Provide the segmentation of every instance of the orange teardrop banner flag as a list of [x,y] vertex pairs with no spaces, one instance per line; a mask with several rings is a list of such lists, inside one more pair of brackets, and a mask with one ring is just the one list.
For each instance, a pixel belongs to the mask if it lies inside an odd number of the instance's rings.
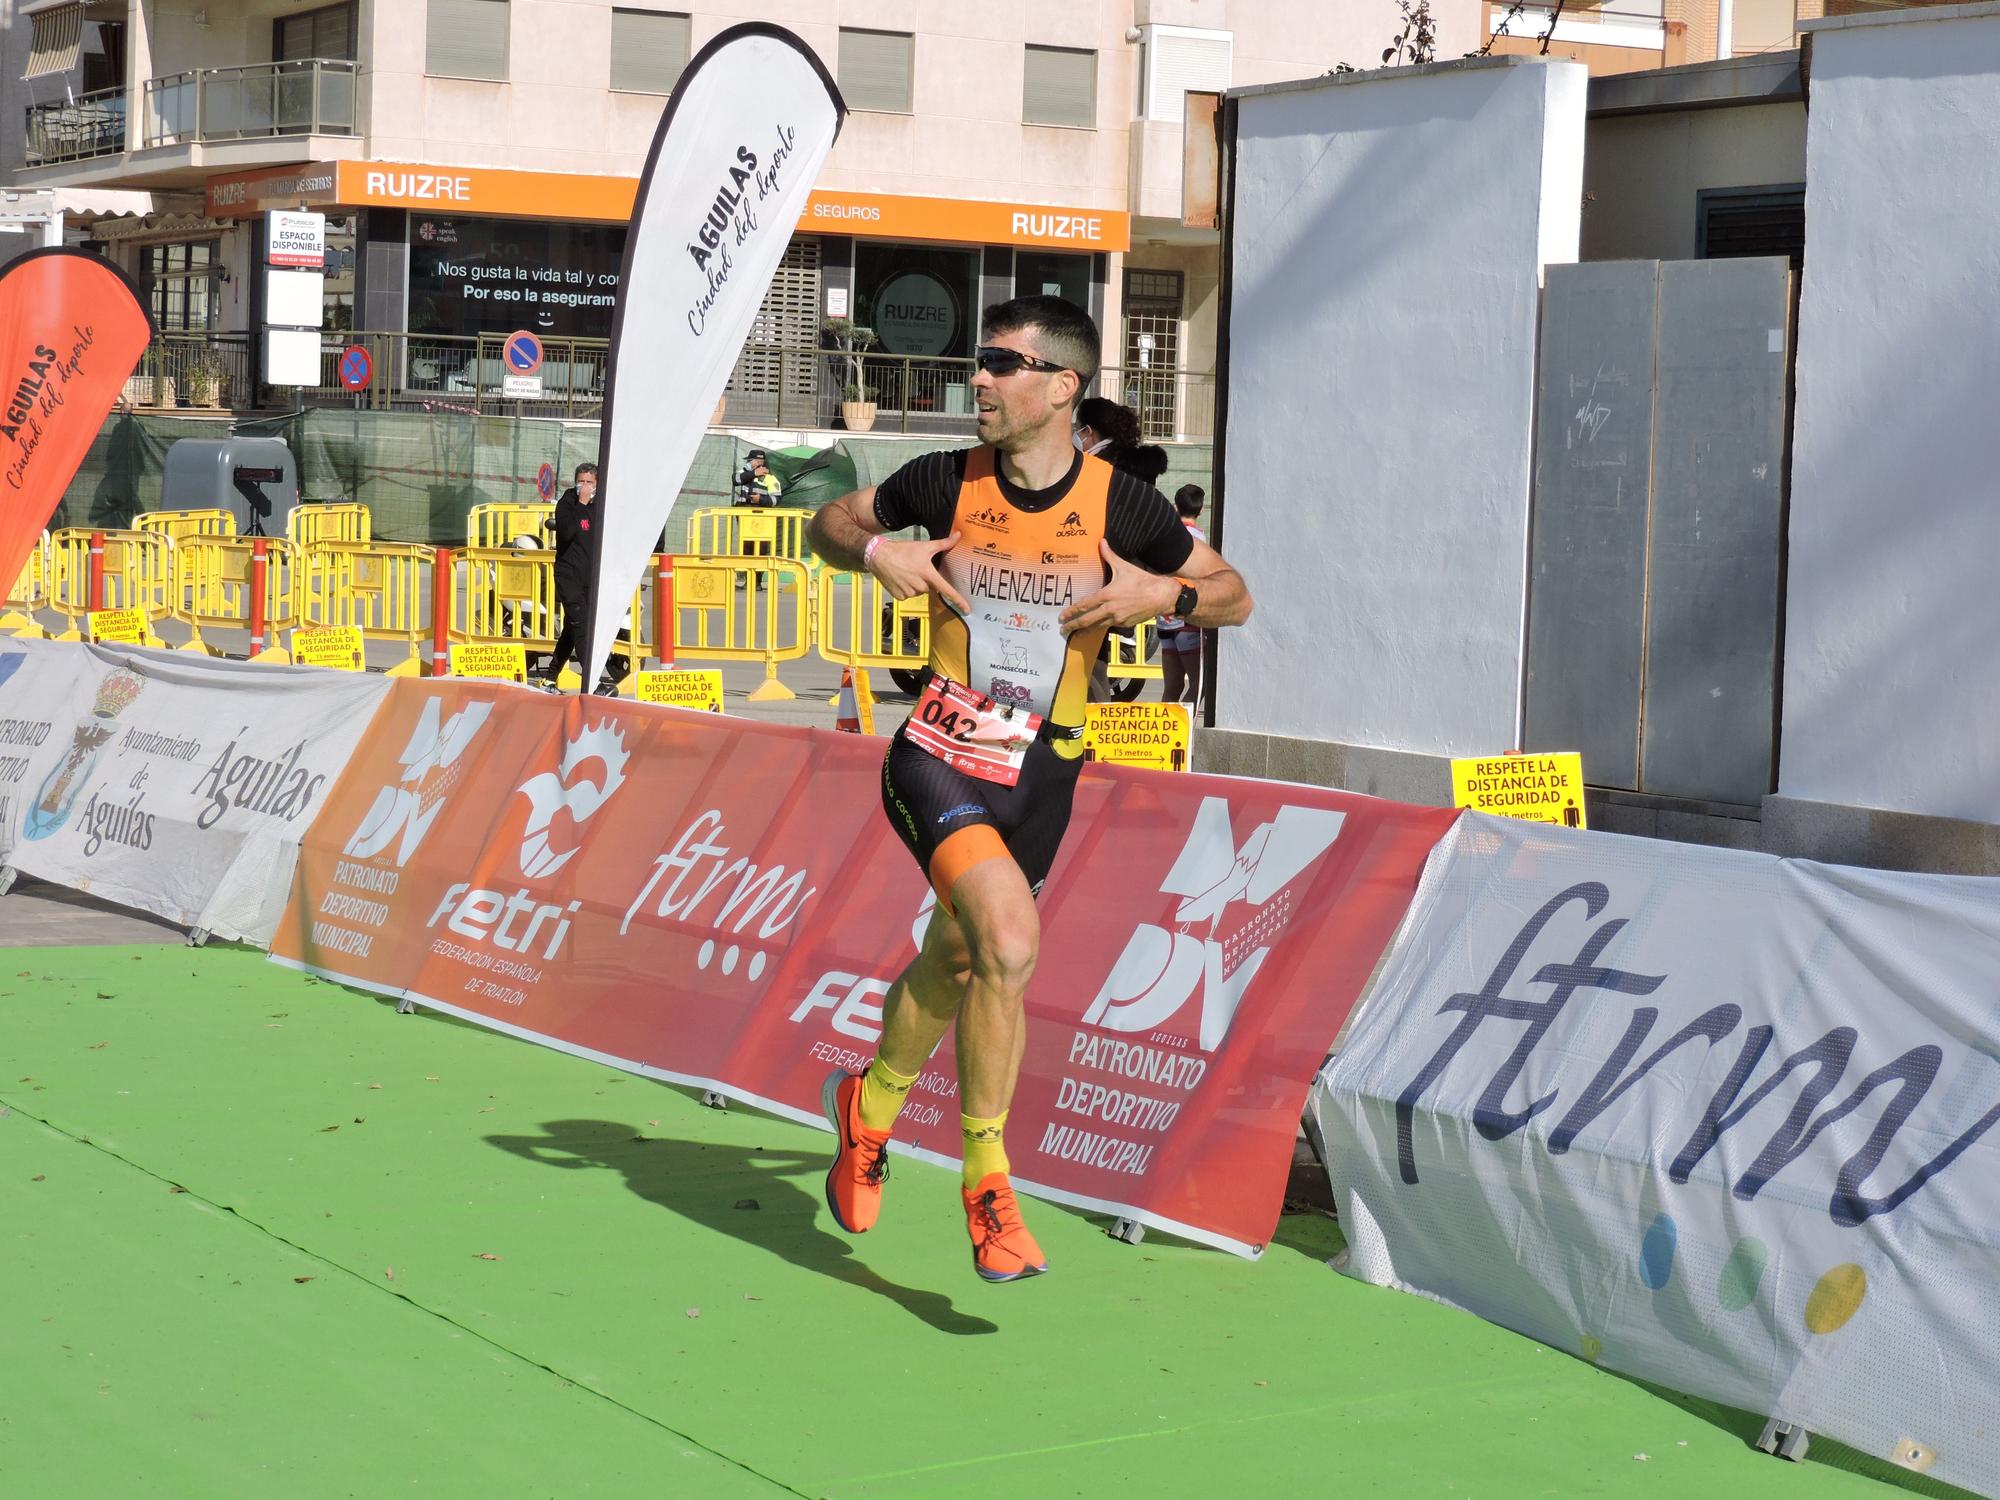
[[11,588],[152,336],[153,323],[126,275],[99,256],[76,250],[53,248],[30,252],[0,268],[0,594]]

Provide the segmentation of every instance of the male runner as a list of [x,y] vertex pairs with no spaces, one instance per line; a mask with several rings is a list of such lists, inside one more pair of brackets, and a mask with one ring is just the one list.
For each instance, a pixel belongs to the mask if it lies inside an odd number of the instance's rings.
[[[1026,1042],[1024,995],[1037,959],[1041,927],[1034,901],[1053,863],[1070,814],[1090,670],[1106,629],[1173,612],[1203,628],[1241,623],[1252,607],[1244,581],[1207,545],[1194,539],[1157,490],[1074,448],[1071,413],[1097,368],[1099,333],[1086,312],[1057,297],[1026,297],[987,308],[972,386],[980,447],[917,457],[882,482],[827,504],[808,528],[814,549],[834,566],[871,571],[897,600],[930,594],[931,655],[927,685],[884,760],[884,809],[935,887],[939,901],[919,952],[887,994],[880,1050],[863,1074],[833,1073],[823,1097],[840,1142],[825,1187],[830,1210],[847,1232],[864,1232],[877,1220],[889,1138],[908,1091],[955,1019],[964,1147],[963,1195],[977,1273],[1004,1282],[1048,1269],[1011,1190],[1002,1135]],[[919,525],[931,539],[895,541],[884,534]]]

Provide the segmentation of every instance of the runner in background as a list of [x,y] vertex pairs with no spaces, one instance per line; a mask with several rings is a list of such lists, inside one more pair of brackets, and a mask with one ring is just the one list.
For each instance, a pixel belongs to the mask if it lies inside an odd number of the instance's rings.
[[[987,308],[972,382],[980,447],[917,457],[882,482],[827,504],[810,523],[809,541],[830,566],[870,571],[897,600],[929,594],[932,650],[927,683],[884,759],[884,811],[935,887],[939,901],[919,952],[886,996],[881,1049],[863,1074],[833,1073],[822,1096],[839,1138],[825,1191],[836,1221],[852,1234],[868,1230],[878,1217],[888,1141],[906,1097],[946,1030],[955,1024],[964,1149],[962,1194],[977,1273],[993,1282],[1044,1272],[1047,1260],[1023,1224],[1010,1180],[1003,1133],[1026,1042],[1025,993],[1039,954],[1040,920],[1034,903],[1062,842],[1081,761],[1081,731],[1089,674],[1106,630],[1169,612],[1209,627],[1240,623],[1252,608],[1245,582],[1210,548],[1193,538],[1157,489],[1081,452],[1072,440],[1072,408],[1098,367],[1099,333],[1086,312],[1056,297],[1028,297]],[[929,540],[893,541],[885,533],[919,525]]]

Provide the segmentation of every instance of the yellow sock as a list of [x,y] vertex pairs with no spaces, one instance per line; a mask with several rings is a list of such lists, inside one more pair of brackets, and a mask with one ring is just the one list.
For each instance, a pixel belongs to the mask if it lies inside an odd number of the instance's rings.
[[970,1190],[991,1173],[1008,1173],[1010,1169],[1003,1138],[1007,1112],[1002,1112],[999,1116],[987,1119],[961,1114],[963,1146],[963,1183]]
[[862,1077],[858,1107],[863,1126],[873,1131],[887,1131],[892,1128],[918,1075],[906,1075],[893,1070],[878,1054]]

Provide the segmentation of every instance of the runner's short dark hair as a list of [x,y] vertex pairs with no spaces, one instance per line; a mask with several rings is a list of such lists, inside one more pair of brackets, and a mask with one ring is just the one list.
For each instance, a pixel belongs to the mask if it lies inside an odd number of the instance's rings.
[[586,475],[596,477],[599,472],[599,466],[594,462],[579,463],[574,472],[573,479],[579,480]]
[[1043,295],[1017,298],[987,307],[981,320],[982,337],[1031,330],[1042,356],[1075,372],[1086,387],[1098,370],[1100,342],[1097,327],[1088,312],[1063,298]]
[[1134,410],[1102,396],[1091,396],[1078,403],[1075,414],[1076,423],[1090,427],[1099,436],[1110,440],[1113,453],[1138,443],[1142,434],[1139,417]]
[[1192,483],[1183,485],[1175,492],[1174,501],[1177,512],[1182,516],[1190,519],[1199,514],[1205,501],[1205,490],[1200,486]]

